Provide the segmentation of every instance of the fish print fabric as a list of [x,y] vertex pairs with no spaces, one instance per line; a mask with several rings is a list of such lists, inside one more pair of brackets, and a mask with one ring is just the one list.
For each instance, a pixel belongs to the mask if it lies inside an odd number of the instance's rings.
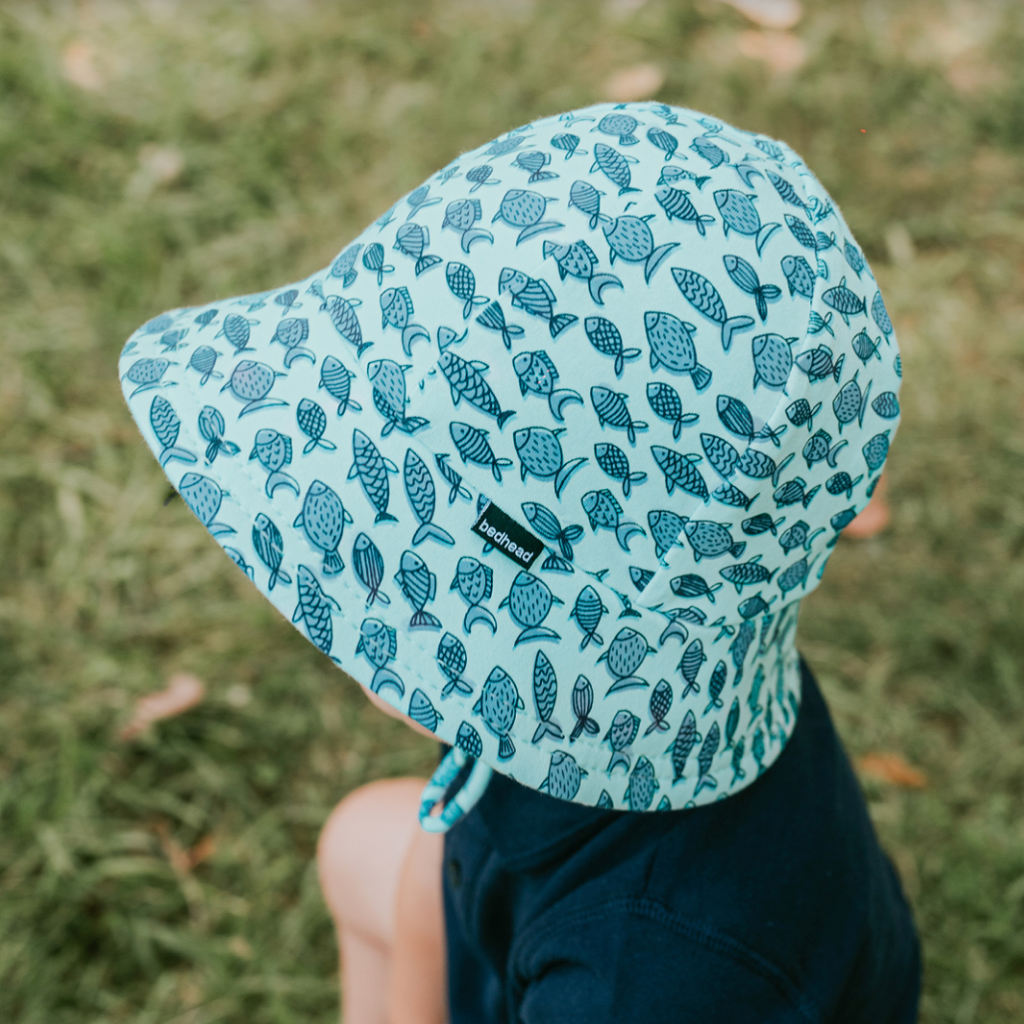
[[[475,759],[477,795],[491,769],[562,800],[637,812],[692,807],[728,797],[749,785],[778,757],[794,727],[801,698],[795,636],[800,599],[816,586],[841,531],[869,501],[899,422],[900,362],[893,328],[871,271],[835,203],[787,145],[678,107],[604,104],[536,121],[459,157],[376,220],[325,269],[276,291],[167,312],[139,328],[123,348],[120,371],[127,402],[148,444],[191,510],[278,609],[351,676],[454,747],[423,799],[427,808],[467,758]],[[545,545],[526,570],[470,530],[491,501]],[[422,825],[443,831],[469,807],[472,796],[444,817]]]

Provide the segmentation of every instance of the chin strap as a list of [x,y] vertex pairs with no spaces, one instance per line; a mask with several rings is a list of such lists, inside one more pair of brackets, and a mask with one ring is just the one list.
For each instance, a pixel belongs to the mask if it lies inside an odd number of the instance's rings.
[[[465,814],[472,809],[483,794],[491,778],[492,768],[481,761],[470,757],[459,746],[453,746],[437,767],[421,795],[421,802],[418,815],[421,828],[430,833],[445,833]],[[430,811],[443,797],[467,760],[472,762],[471,770],[460,788],[445,805],[440,815],[432,817]]]

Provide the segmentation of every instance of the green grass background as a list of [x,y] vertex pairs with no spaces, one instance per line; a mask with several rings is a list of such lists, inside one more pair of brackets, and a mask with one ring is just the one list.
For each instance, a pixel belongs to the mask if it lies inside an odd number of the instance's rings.
[[[851,755],[894,750],[929,776],[924,791],[863,780],[875,823],[901,873],[924,940],[926,1024],[1024,1021],[1024,36],[1019,3],[808,0],[797,34],[808,61],[788,76],[740,53],[751,24],[721,3],[491,0],[0,2],[0,1020],[29,1024],[279,1024],[337,1019],[336,947],[312,860],[319,826],[340,796],[372,778],[431,771],[437,747],[376,711],[238,572],[180,501],[162,505],[169,486],[129,418],[117,381],[117,352],[134,327],[165,309],[273,287],[320,269],[368,222],[455,155],[531,118],[602,99],[609,74],[642,60],[666,72],[657,96],[784,139],[802,154],[840,204],[879,277],[904,352],[903,423],[887,469],[893,524],[878,539],[840,543],[822,585],[806,602],[799,635]],[[127,745],[116,739],[136,697],[161,687],[176,669],[200,674],[210,691],[204,704]],[[178,149],[184,172],[166,186],[147,178],[138,154],[146,144]],[[81,89],[61,74],[69,44],[92,47],[96,82]],[[167,852],[208,838],[215,853],[191,872]]]

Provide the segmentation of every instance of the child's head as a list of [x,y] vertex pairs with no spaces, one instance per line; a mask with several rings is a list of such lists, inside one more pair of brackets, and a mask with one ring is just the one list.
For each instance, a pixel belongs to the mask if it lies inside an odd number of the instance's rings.
[[777,757],[795,723],[800,693],[794,638],[799,599],[817,584],[840,531],[870,499],[898,421],[899,360],[893,330],[872,274],[837,208],[799,158],[785,145],[664,104],[607,104],[536,121],[455,160],[372,224],[324,270],[278,291],[168,313],[138,330],[121,356],[126,395],[146,438],[190,508],[276,606],[361,684],[467,755],[560,799],[642,811],[704,804],[744,788]]

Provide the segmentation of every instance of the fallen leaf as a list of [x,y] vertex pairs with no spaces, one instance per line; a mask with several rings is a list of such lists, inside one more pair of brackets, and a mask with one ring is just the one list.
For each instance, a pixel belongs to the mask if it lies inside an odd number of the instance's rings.
[[65,80],[82,89],[95,92],[103,87],[104,81],[103,77],[96,65],[96,53],[93,45],[84,40],[73,40],[64,47],[61,57],[61,71]]
[[169,679],[166,689],[141,698],[136,702],[132,719],[119,733],[121,741],[133,740],[154,722],[179,715],[201,702],[205,695],[205,689],[201,681],[194,676],[186,674],[176,674]]
[[652,98],[664,85],[664,74],[660,67],[651,63],[642,63],[622,69],[609,77],[605,84],[604,93],[607,99],[616,102],[629,102]]
[[861,757],[857,763],[860,770],[865,774],[882,781],[906,788],[925,788],[928,781],[924,773],[910,766],[901,755],[893,752],[871,752]]
[[738,41],[739,52],[748,58],[762,60],[774,71],[783,74],[795,71],[807,61],[807,48],[802,40],[788,32],[747,30],[741,34]]
[[202,838],[192,847],[187,851],[187,855],[189,866],[193,869],[207,860],[215,854],[217,846],[216,841],[212,835],[207,835]]
[[794,27],[802,18],[803,10],[799,0],[719,0],[737,10],[762,28],[782,30]]

